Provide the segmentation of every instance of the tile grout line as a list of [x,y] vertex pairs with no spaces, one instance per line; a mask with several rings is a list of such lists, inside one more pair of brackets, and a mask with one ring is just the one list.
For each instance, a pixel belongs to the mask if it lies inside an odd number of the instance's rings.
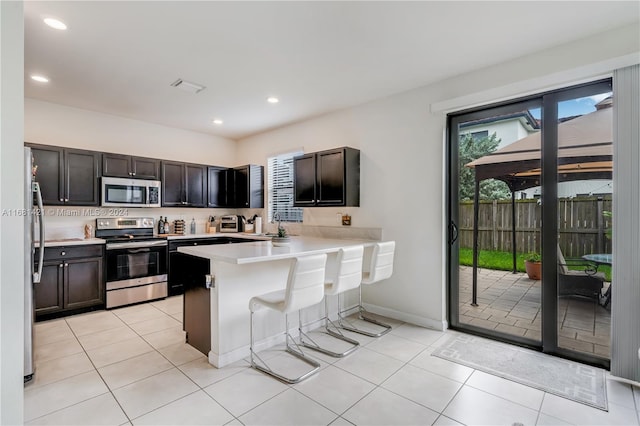
[[[132,424],[131,419],[127,413],[122,406],[120,402],[116,397],[112,390],[106,382],[104,378],[87,352],[85,348],[79,340],[77,335],[75,331],[71,326],[65,318],[65,320],[69,328],[70,328],[79,345],[83,348],[85,355],[102,381],[116,403],[128,421],[128,422]],[[117,318],[124,323],[122,320],[112,313],[113,316]]]

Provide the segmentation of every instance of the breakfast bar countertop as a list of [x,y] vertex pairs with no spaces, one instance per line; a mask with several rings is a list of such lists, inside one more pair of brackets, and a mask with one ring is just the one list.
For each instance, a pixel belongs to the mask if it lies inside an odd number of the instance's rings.
[[291,236],[289,245],[283,246],[273,246],[272,241],[258,241],[236,244],[184,247],[177,248],[179,252],[203,258],[207,258],[213,261],[220,261],[235,264],[246,264],[291,258],[306,255],[337,252],[340,248],[356,245],[372,246],[376,242],[371,240],[332,239],[300,236]]

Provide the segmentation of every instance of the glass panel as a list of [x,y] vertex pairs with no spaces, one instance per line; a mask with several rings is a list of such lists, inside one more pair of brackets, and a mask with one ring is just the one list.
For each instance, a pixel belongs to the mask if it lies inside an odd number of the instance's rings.
[[[481,117],[458,124],[458,234],[459,254],[458,321],[460,326],[478,327],[490,334],[512,335],[518,340],[532,341],[538,345],[541,340],[541,277],[534,275],[528,276],[525,270],[525,254],[540,251],[541,213],[538,193],[533,188],[539,185],[540,153],[540,110],[514,105],[507,113],[502,109],[483,111]],[[474,272],[474,240],[477,247],[477,268]],[[477,227],[477,237],[473,236]]]
[[105,189],[107,193],[105,198],[107,202],[116,203],[144,203],[146,196],[145,187],[141,186],[107,185]]
[[612,252],[611,225],[613,148],[612,127],[612,99],[610,92],[558,102],[558,276],[558,347],[610,359],[610,304]]

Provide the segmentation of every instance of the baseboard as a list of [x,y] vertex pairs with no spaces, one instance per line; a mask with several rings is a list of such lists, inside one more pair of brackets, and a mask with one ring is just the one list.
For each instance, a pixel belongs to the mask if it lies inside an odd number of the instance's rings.
[[[250,357],[250,344],[242,347],[223,354],[217,354],[211,351],[209,351],[208,357],[209,363],[218,368],[224,367],[242,359]],[[255,352],[257,353],[264,350],[285,342],[285,337],[283,333],[278,333],[277,335],[266,338],[259,341],[255,342],[254,347]],[[295,330],[297,333],[297,328]]]
[[437,320],[425,317],[419,316],[388,308],[365,303],[364,306],[370,312],[390,318],[398,320],[420,326],[440,331],[444,331],[448,328],[448,324],[446,320]]

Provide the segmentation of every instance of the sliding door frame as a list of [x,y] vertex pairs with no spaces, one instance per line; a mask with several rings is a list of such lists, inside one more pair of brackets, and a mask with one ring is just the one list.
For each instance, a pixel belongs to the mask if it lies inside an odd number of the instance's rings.
[[[547,353],[606,368],[610,367],[610,360],[593,355],[558,347],[558,330],[557,319],[558,315],[557,266],[558,216],[557,192],[558,176],[558,103],[563,101],[611,91],[612,85],[611,78],[600,80],[511,100],[448,114],[447,119],[447,155],[446,174],[448,178],[446,191],[447,195],[448,250],[447,263],[448,317],[450,328],[538,350]],[[539,107],[541,108],[541,189],[542,213],[541,244],[543,270],[541,295],[542,333],[540,341],[486,329],[468,324],[462,324],[459,320],[459,243],[457,239],[459,212],[458,188],[459,124]]]

